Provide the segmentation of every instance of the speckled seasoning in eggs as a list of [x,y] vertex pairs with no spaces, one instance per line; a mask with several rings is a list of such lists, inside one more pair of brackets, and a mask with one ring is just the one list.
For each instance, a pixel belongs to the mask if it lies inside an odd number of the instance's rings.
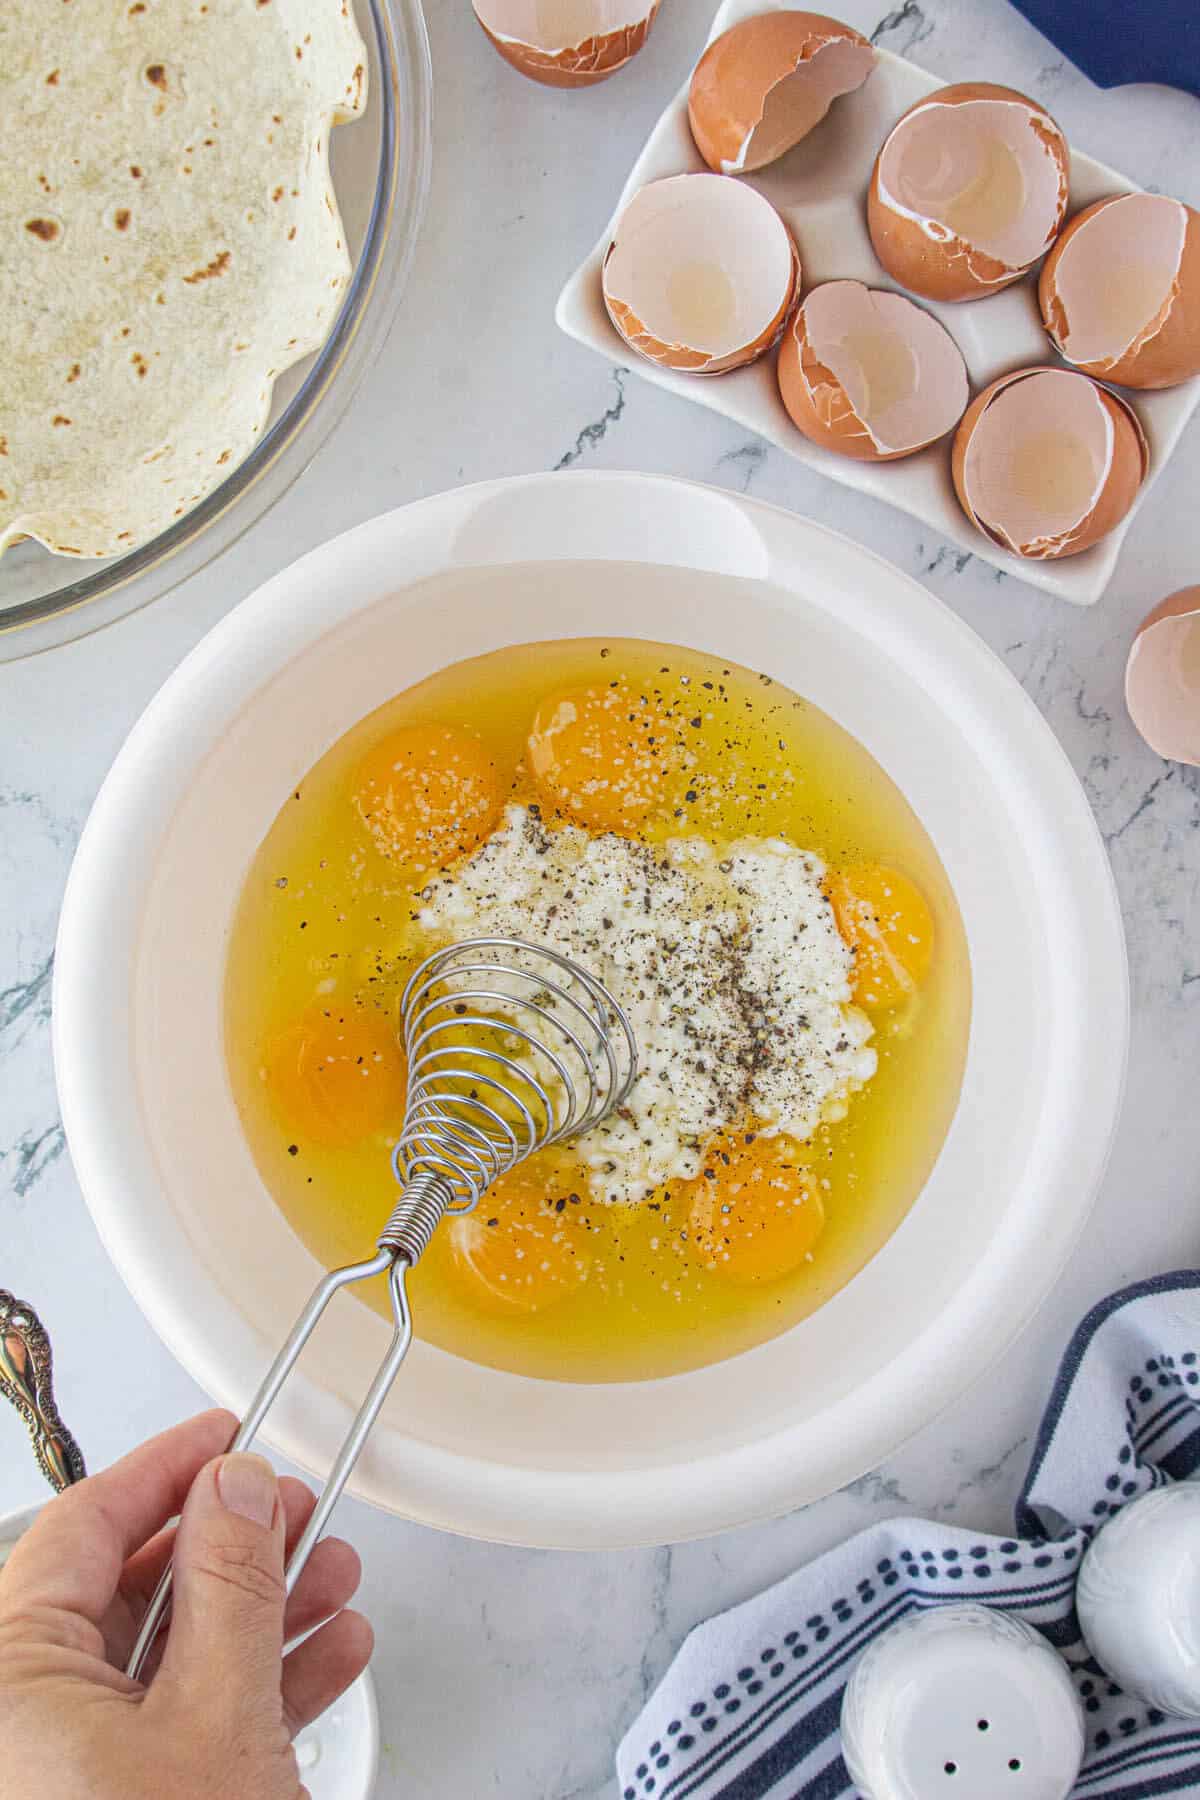
[[642,1069],[626,1108],[576,1143],[540,1153],[499,1182],[470,1217],[444,1222],[412,1280],[418,1332],[443,1348],[488,1364],[551,1379],[614,1380],[656,1377],[726,1357],[786,1329],[838,1290],[890,1235],[924,1182],[954,1110],[965,1051],[970,982],[961,921],[938,856],[902,797],[865,751],[821,713],[778,684],[721,660],[659,644],[581,640],[514,647],[444,670],[366,717],[321,760],[282,808],[248,875],[231,944],[226,1010],[229,1068],[262,1178],[321,1263],[347,1261],[376,1230],[395,1198],[388,1153],[404,1114],[404,1065],[395,1030],[398,997],[413,966],[438,944],[486,932],[526,936],[579,959],[608,983],[632,1017]]

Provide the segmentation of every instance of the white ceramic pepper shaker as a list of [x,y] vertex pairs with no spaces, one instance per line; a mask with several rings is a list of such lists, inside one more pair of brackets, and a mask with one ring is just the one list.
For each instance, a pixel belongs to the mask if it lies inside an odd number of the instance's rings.
[[1082,1563],[1077,1588],[1077,1605],[1082,1633],[1097,1662],[1123,1690],[1166,1713],[1200,1719],[1200,1483],[1182,1482],[1152,1491],[1127,1505],[1098,1532]]
[[1082,1711],[1066,1664],[1035,1630],[1010,1615],[976,1604],[946,1605],[905,1618],[866,1648],[846,1689],[842,1714],[843,1752],[848,1771],[865,1800],[1066,1800],[1078,1776],[1085,1740]]

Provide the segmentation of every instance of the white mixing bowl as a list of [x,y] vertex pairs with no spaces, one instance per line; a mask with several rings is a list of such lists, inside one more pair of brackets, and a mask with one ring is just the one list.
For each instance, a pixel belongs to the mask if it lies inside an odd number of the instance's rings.
[[[1046,1296],[1083,1225],[1104,1164],[1119,1105],[1127,1038],[1127,976],[1120,919],[1106,858],[1084,797],[1062,752],[1029,699],[985,646],[921,587],[853,544],[784,512],[682,482],[615,473],[495,482],[421,502],[365,524],[280,573],[214,629],[165,684],[119,754],[85,830],[63,908],[55,998],[56,1059],[65,1123],[81,1185],[114,1263],[166,1344],[215,1399],[240,1412],[319,1272],[262,1185],[241,1131],[222,1057],[221,998],[226,947],[242,878],[283,797],[343,731],[389,696],[449,662],[509,643],[575,635],[643,636],[715,652],[770,673],[822,707],[864,743],[904,790],[934,841],[956,891],[970,941],[974,1012],[961,1103],[937,1166],[910,1215],[869,1265],[825,1307],[777,1339],[715,1366],[665,1380],[615,1385],[553,1384],[489,1370],[417,1343],[352,1483],[359,1497],[420,1520],[474,1535],[535,1545],[610,1546],[681,1539],[776,1513],[830,1492],[878,1461],[980,1376]],[[386,1343],[386,1325],[349,1298],[268,1422],[270,1444],[310,1470],[326,1469]]]

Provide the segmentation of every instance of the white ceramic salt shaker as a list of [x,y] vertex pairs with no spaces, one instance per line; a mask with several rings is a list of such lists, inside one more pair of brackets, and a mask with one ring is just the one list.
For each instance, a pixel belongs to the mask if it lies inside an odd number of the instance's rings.
[[908,1616],[871,1644],[857,1664],[846,1691],[842,1714],[843,1752],[848,1771],[865,1800],[1066,1800],[1078,1776],[1085,1740],[1082,1710],[1065,1663],[1035,1630],[1007,1614],[973,1604],[955,1604]]
[[1123,1690],[1166,1713],[1200,1719],[1200,1483],[1182,1482],[1153,1491],[1126,1505],[1097,1534],[1082,1563],[1077,1588],[1077,1605],[1082,1633],[1097,1662]]

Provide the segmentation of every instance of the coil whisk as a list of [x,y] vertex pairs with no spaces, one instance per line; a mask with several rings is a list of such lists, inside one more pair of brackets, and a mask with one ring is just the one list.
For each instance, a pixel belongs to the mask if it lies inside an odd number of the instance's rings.
[[636,1071],[636,1048],[626,1016],[599,982],[571,960],[550,950],[499,937],[469,940],[432,955],[412,976],[401,999],[400,1016],[408,1069],[406,1119],[392,1159],[398,1181],[408,1188],[421,1173],[439,1176],[450,1188],[449,1211],[469,1210],[500,1175],[543,1146],[586,1131],[626,1098]]
[[[251,1404],[230,1449],[248,1447],[331,1301],[346,1286],[378,1275],[387,1279],[394,1324],[392,1341],[333,1463],[326,1485],[287,1566],[289,1592],[318,1541],[412,1341],[412,1321],[404,1282],[447,1214],[470,1212],[493,1183],[536,1150],[586,1132],[623,1103],[637,1075],[637,1049],[630,1023],[616,1001],[593,975],[554,950],[505,937],[470,939],[432,954],[414,973],[402,994],[399,1025],[407,1061],[406,1110],[391,1161],[402,1191],[378,1238],[373,1257],[327,1274],[318,1285]],[[168,1566],[146,1613],[126,1671],[136,1679],[168,1608],[172,1574]]]

